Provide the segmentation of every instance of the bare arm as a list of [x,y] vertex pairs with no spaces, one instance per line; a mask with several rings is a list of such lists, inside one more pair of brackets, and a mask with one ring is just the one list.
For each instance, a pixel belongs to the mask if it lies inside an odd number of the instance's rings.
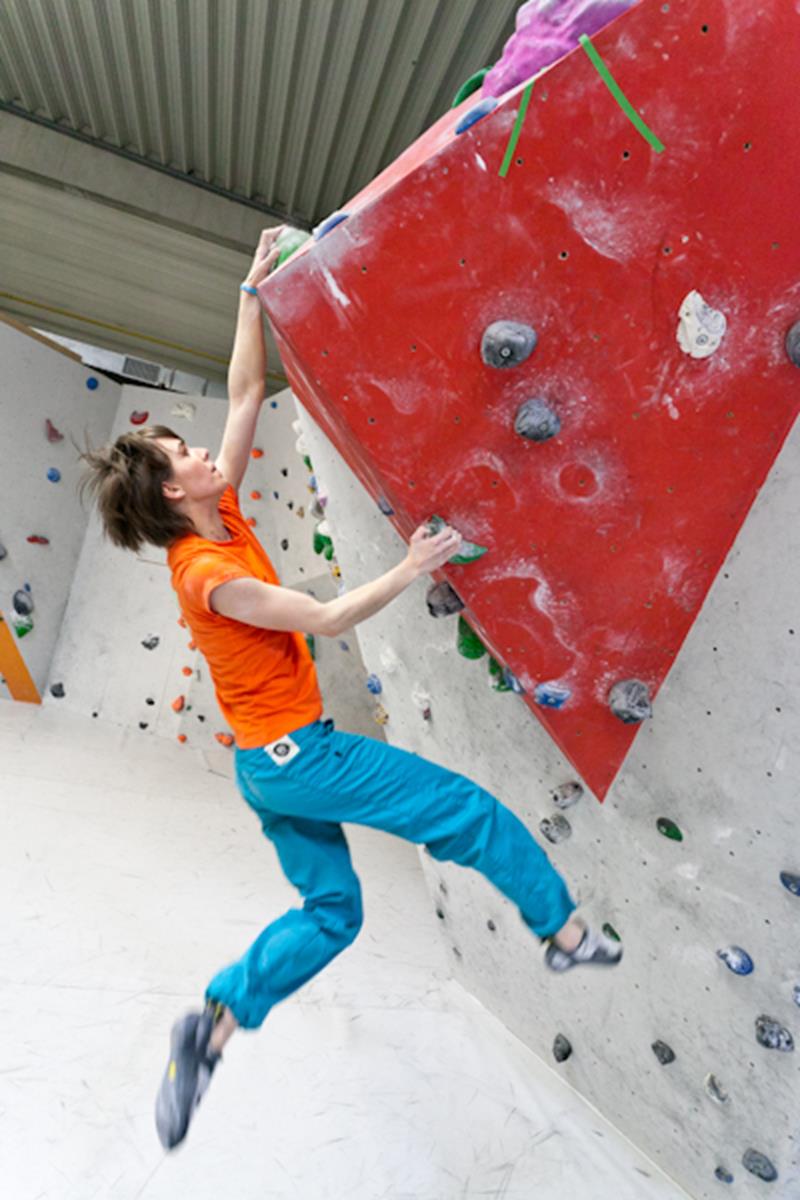
[[315,634],[334,637],[376,613],[403,591],[421,574],[438,568],[457,552],[461,539],[458,533],[446,526],[436,537],[428,537],[423,526],[413,536],[408,555],[402,562],[378,578],[326,603],[300,592],[248,578],[233,580],[214,589],[209,600],[212,610],[232,619],[261,628]]

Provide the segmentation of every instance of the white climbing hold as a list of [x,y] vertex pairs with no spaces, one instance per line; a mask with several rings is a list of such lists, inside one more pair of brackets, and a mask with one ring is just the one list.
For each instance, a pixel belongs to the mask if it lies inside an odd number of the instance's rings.
[[183,418],[192,422],[196,411],[196,405],[189,402],[179,402],[172,407],[170,415],[176,417]]
[[394,650],[389,646],[385,646],[381,651],[379,656],[381,665],[385,673],[389,675],[394,674],[400,665],[400,661]]
[[304,436],[302,434],[298,438],[295,444],[296,452],[301,455],[308,455],[309,453],[307,444]]
[[726,332],[727,322],[724,314],[708,305],[700,293],[694,290],[687,294],[680,306],[677,339],[682,350],[693,358],[702,359],[708,357],[717,350]]
[[412,692],[412,701],[416,707],[423,711],[430,708],[432,703],[430,695],[418,688],[415,688]]

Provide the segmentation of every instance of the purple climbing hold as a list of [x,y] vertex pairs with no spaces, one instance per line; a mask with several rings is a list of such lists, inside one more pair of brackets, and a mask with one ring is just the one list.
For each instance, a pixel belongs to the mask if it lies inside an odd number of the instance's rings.
[[366,685],[371,694],[376,695],[380,695],[382,692],[382,685],[379,678],[376,674],[372,673],[367,677]]
[[63,698],[65,695],[64,685],[59,682],[53,684],[50,689],[51,695],[56,698]]
[[20,589],[14,593],[12,604],[15,612],[21,616],[30,616],[34,610],[34,603],[29,591],[25,589]]
[[559,1033],[554,1040],[552,1049],[555,1060],[560,1063],[565,1061],[572,1055],[572,1047],[570,1042],[564,1035]]
[[349,651],[349,645],[346,641],[342,640],[338,643],[341,650],[345,651]]
[[625,723],[637,723],[652,716],[652,709],[647,685],[640,680],[632,679],[618,682],[611,689],[608,699],[612,713]]
[[670,1046],[663,1041],[657,1040],[650,1047],[661,1065],[668,1065],[675,1061],[676,1055]]
[[754,969],[753,960],[745,950],[737,946],[730,946],[716,951],[717,957],[735,974],[744,976],[752,973]]
[[55,468],[50,468],[47,472],[47,479],[51,482],[56,483],[60,482],[61,478],[61,474],[59,470]]
[[430,615],[436,618],[453,615],[463,610],[465,606],[453,588],[446,580],[430,587],[426,595],[426,602]]
[[96,390],[99,386],[99,380],[95,377],[91,376],[86,379],[86,387],[90,390]]
[[146,650],[154,650],[159,644],[160,640],[158,636],[151,636],[140,643]]
[[726,1184],[730,1184],[734,1182],[734,1177],[731,1172],[722,1166],[718,1166],[715,1170],[714,1174],[716,1179],[721,1182]]
[[538,684],[534,691],[534,700],[543,707],[561,709],[571,696],[571,690],[552,682]]
[[480,352],[485,365],[499,369],[511,368],[525,362],[537,345],[538,335],[533,328],[523,323],[506,320],[500,320],[488,325],[482,337]]
[[561,785],[552,791],[552,797],[553,801],[558,808],[562,810],[568,809],[578,802],[585,792],[583,786],[580,782],[572,781]]
[[780,880],[784,887],[795,896],[800,896],[800,875],[784,871],[780,873]]
[[755,1021],[756,1041],[765,1048],[786,1052],[794,1052],[794,1041],[790,1032],[775,1019],[762,1014]]
[[394,515],[394,510],[386,498],[381,495],[377,501],[379,509],[384,515],[389,516]]
[[517,434],[529,440],[539,443],[544,442],[558,434],[561,428],[561,423],[555,411],[543,400],[538,397],[527,401],[521,405],[516,414],[514,425],[514,429]]
[[471,108],[459,121],[455,127],[455,134],[459,135],[463,133],[491,112],[497,107],[498,101],[495,97],[486,97]]
[[319,240],[339,224],[347,219],[350,214],[346,212],[335,212],[319,224],[313,231],[314,240]]
[[54,444],[64,440],[64,436],[55,426],[48,417],[45,422],[45,430],[48,441]]
[[787,333],[785,341],[785,346],[787,354],[791,362],[796,366],[800,367],[800,321],[796,321],[792,326]]
[[572,832],[571,826],[568,820],[562,816],[557,814],[552,817],[543,819],[539,825],[539,829],[543,836],[552,844],[558,844],[566,840],[571,836]]
[[750,1148],[743,1154],[742,1163],[747,1171],[766,1182],[774,1182],[778,1177],[778,1172],[769,1158],[760,1152]]

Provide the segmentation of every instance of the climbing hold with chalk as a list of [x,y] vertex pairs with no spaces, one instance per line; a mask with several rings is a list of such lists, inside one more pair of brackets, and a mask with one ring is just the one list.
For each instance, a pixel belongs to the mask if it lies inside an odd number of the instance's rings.
[[130,416],[130,420],[131,424],[139,426],[145,424],[149,417],[149,411],[133,411]]
[[382,685],[378,676],[373,673],[370,673],[366,681],[366,687],[371,694],[378,695],[382,694]]
[[505,676],[505,668],[492,656],[490,656],[489,663],[489,667],[490,683],[493,689],[498,692],[507,692],[512,689]]
[[554,803],[560,810],[565,810],[575,805],[584,794],[584,789],[582,784],[576,781],[572,781],[561,785],[554,789],[551,794]]
[[793,324],[787,333],[785,341],[786,352],[791,362],[796,366],[800,367],[800,320]]
[[774,1019],[763,1014],[755,1019],[755,1036],[759,1044],[765,1048],[786,1052],[794,1052],[794,1041],[791,1032]]
[[708,1096],[716,1103],[723,1105],[729,1103],[729,1098],[728,1094],[714,1075],[710,1073],[706,1077],[704,1081],[704,1088]]
[[670,1046],[663,1041],[657,1040],[650,1047],[661,1065],[668,1065],[675,1061],[676,1055]]
[[674,822],[667,818],[659,818],[656,823],[658,831],[666,838],[679,842],[683,840],[683,835],[680,829]]
[[521,683],[508,667],[503,667],[503,680],[508,690],[518,694],[524,694],[524,689]]
[[754,962],[748,953],[740,947],[734,945],[717,950],[716,955],[733,973],[744,976],[752,973],[754,969]]
[[568,1039],[563,1035],[559,1033],[554,1040],[552,1050],[555,1060],[560,1063],[565,1061],[572,1055],[572,1047]]
[[625,723],[637,723],[652,716],[652,709],[647,685],[640,680],[632,679],[618,682],[612,688],[609,694],[608,700],[612,713]]
[[544,707],[559,709],[568,701],[571,695],[571,689],[552,682],[539,683],[534,690],[534,701]]
[[34,629],[34,623],[32,617],[28,616],[14,615],[11,619],[11,623],[19,639],[23,638]]
[[278,248],[280,252],[277,260],[271,269],[270,275],[276,271],[306,242],[312,237],[308,232],[292,227],[286,227],[277,237],[274,244],[274,248]]
[[800,875],[784,871],[780,873],[780,880],[783,886],[792,894],[800,897]]
[[151,636],[140,643],[146,650],[154,650],[159,644],[160,640],[158,636]]
[[489,325],[483,333],[480,350],[483,362],[488,366],[501,369],[515,367],[527,360],[537,345],[538,335],[532,327],[519,322],[500,320]]
[[726,1184],[730,1184],[734,1182],[734,1177],[728,1169],[722,1166],[718,1166],[715,1170],[714,1174],[716,1179],[721,1182]]
[[766,1182],[774,1182],[778,1177],[778,1172],[774,1165],[768,1157],[755,1149],[749,1148],[742,1157],[742,1164],[748,1172]]
[[64,683],[58,682],[52,685],[50,689],[51,695],[56,698],[64,698],[65,694]]
[[568,839],[572,833],[571,825],[567,819],[559,814],[557,814],[549,818],[544,818],[539,824],[539,830],[546,839],[552,844],[558,844]]
[[318,241],[338,225],[344,221],[349,217],[349,212],[336,212],[332,214],[315,227],[313,231],[313,236],[314,240]]
[[394,510],[391,505],[385,497],[380,496],[377,502],[379,509],[384,515],[389,516],[394,515]]
[[51,443],[55,444],[64,440],[64,436],[54,425],[48,417],[45,421],[45,429],[47,440]]
[[470,109],[457,123],[454,131],[456,135],[461,135],[478,122],[490,113],[497,107],[498,101],[495,97],[485,97]]
[[47,472],[47,479],[51,482],[56,483],[60,482],[61,478],[61,474],[59,470],[55,468],[50,468]]
[[543,400],[539,398],[534,398],[523,403],[518,410],[514,422],[514,429],[517,434],[529,440],[539,443],[546,441],[558,434],[561,428],[561,423],[555,411]]
[[710,307],[698,291],[693,290],[687,294],[680,306],[677,339],[681,349],[690,356],[697,359],[707,358],[717,350],[726,332],[727,322],[723,313]]
[[14,610],[18,615],[25,616],[30,616],[34,610],[34,603],[29,589],[19,589],[14,594],[12,602]]
[[451,585],[446,580],[430,586],[426,595],[426,602],[430,615],[436,618],[455,614],[463,610],[465,606]]
[[[449,563],[465,565],[473,562],[480,558],[487,552],[487,548],[468,541],[462,538],[459,549],[448,561]],[[435,514],[426,523],[429,536],[435,536],[444,528],[446,523],[442,517]]]
[[382,705],[378,704],[373,714],[374,719],[378,724],[382,726],[388,723],[389,718],[388,714]]

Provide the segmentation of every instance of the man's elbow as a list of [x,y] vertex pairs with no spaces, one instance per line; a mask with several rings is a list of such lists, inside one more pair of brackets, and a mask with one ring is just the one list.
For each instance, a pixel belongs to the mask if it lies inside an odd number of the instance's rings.
[[332,606],[331,602],[324,602],[320,604],[320,609],[316,618],[317,629],[313,631],[320,636],[331,638],[336,638],[340,636],[342,631],[340,620]]

